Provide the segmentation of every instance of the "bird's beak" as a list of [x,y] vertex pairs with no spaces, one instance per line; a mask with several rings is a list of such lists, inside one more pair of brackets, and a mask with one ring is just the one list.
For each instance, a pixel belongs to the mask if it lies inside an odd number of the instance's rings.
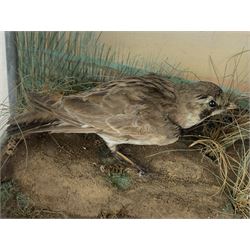
[[238,108],[239,107],[235,104],[231,102],[226,106],[227,111],[228,110],[233,110]]

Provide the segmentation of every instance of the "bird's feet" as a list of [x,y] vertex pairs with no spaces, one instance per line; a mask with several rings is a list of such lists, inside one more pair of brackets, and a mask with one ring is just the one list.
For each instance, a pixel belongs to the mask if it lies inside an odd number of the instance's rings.
[[145,176],[147,173],[147,169],[144,167],[140,165],[139,165],[120,152],[118,151],[114,151],[113,154],[114,158],[120,162],[125,163],[123,162],[127,162],[131,165],[136,168],[138,172],[140,177],[143,176]]
[[[148,172],[147,168],[141,165],[130,159],[130,157],[128,157],[122,153],[115,147],[102,147],[99,152],[102,155],[101,160],[104,165],[113,165],[119,163],[117,164],[121,166],[119,167],[127,167],[128,163],[138,171],[139,176],[144,176],[148,174]],[[114,161],[115,159],[116,163]]]

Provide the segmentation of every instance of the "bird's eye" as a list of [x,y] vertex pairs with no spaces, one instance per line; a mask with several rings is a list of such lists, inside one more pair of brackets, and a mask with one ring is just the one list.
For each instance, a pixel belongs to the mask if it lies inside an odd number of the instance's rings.
[[213,108],[216,107],[217,104],[216,103],[214,100],[212,100],[209,102],[209,106]]

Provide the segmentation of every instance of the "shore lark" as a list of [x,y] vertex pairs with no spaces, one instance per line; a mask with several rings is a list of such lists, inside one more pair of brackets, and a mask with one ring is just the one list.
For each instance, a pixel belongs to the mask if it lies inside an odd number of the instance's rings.
[[201,81],[188,84],[174,84],[155,75],[150,75],[142,77],[131,77],[119,80],[102,83],[91,90],[66,96],[50,95],[30,94],[30,99],[32,110],[24,113],[10,120],[10,124],[8,131],[10,135],[19,134],[21,129],[23,135],[45,132],[54,133],[96,133],[105,141],[107,145],[116,157],[122,158],[137,167],[137,165],[121,153],[116,150],[117,145],[122,144],[151,145],[167,145],[176,142],[180,136],[181,129],[189,128],[201,122],[211,116],[222,113],[228,109],[233,109],[235,105],[228,102],[219,86],[211,82]]

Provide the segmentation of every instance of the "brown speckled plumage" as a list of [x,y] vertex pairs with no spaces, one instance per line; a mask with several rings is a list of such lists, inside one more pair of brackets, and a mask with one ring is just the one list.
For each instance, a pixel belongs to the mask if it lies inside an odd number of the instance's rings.
[[[116,145],[126,143],[130,144],[149,145],[166,145],[177,141],[180,135],[180,129],[190,127],[200,122],[208,116],[214,113],[219,113],[225,110],[225,104],[218,103],[223,99],[222,90],[215,84],[208,82],[201,82],[186,84],[175,84],[154,75],[149,76],[124,78],[126,79],[103,83],[88,91],[67,96],[45,96],[37,94],[30,95],[30,100],[33,106],[33,110],[21,115],[14,120],[10,121],[9,134],[15,134],[18,130],[14,122],[17,121],[25,134],[42,132],[61,133],[96,133],[104,139],[112,151],[115,151]],[[219,110],[210,108],[207,103],[211,99],[215,100],[218,104]],[[202,118],[200,114],[208,114]]]

